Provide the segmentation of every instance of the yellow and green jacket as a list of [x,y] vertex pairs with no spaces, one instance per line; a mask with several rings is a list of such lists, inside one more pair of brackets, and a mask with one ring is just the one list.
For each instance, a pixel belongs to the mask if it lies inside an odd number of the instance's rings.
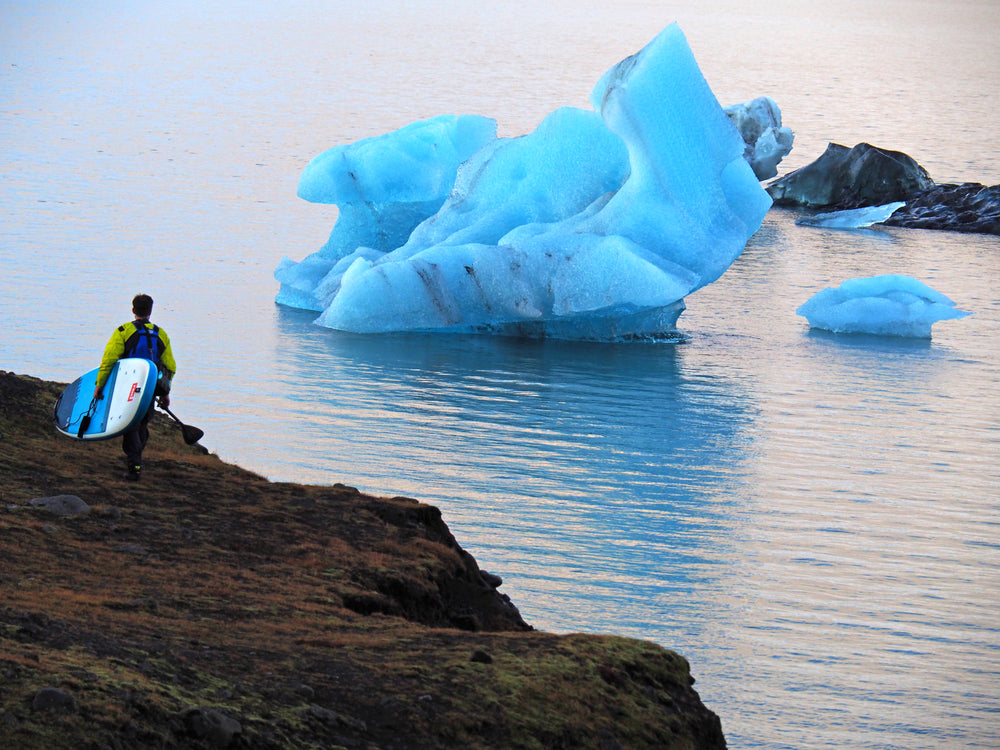
[[[148,321],[135,320],[126,323],[114,330],[105,348],[96,382],[98,386],[103,386],[107,380],[116,362],[125,355],[126,342],[137,331],[139,326],[144,324],[146,328],[152,328],[153,324]],[[167,372],[168,382],[164,384],[165,389],[169,390],[169,382],[176,372],[176,363],[173,356],[169,338],[163,329],[159,327],[158,336],[164,347],[160,359],[160,363]]]

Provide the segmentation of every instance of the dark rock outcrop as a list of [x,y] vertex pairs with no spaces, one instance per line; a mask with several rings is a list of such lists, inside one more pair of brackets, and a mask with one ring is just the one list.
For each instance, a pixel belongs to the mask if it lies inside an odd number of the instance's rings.
[[905,201],[935,184],[930,176],[916,161],[904,153],[882,149],[863,142],[851,148],[832,142],[819,159],[771,183],[766,189],[777,206],[824,208],[839,210],[886,204],[897,201]]
[[1000,235],[1000,185],[987,186],[977,183],[939,184],[922,191],[908,200],[903,208],[899,209],[883,223],[890,226]]
[[882,223],[889,226],[1000,235],[1000,185],[987,186],[977,183],[935,184],[926,171],[908,155],[862,143],[851,148],[831,143],[818,160],[771,183],[766,189],[777,206],[815,208],[838,211],[903,202],[907,203]]

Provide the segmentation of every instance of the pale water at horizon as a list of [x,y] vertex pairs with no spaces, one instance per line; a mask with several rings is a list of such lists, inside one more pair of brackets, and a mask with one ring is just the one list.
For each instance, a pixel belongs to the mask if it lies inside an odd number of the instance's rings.
[[[111,328],[127,319],[130,296],[142,288],[158,300],[154,318],[170,332],[179,364],[174,411],[206,430],[205,444],[225,458],[275,479],[352,485],[377,494],[412,496],[440,507],[460,543],[494,574],[530,623],[544,631],[613,633],[656,641],[689,657],[701,696],[720,717],[731,748],[994,748],[1000,746],[1000,363],[1000,238],[904,230],[837,232],[795,226],[793,212],[773,209],[743,255],[719,281],[691,296],[678,324],[689,340],[681,345],[598,345],[456,336],[353,336],[313,326],[311,314],[275,307],[273,269],[284,255],[300,260],[325,242],[337,211],[295,198],[296,180],[308,159],[327,148],[450,111],[494,116],[503,136],[525,133],[560,105],[584,106],[598,76],[676,19],[722,104],[772,95],[797,139],[781,173],[815,160],[830,140],[852,145],[863,140],[911,154],[939,181],[1000,182],[995,116],[1000,106],[1000,5],[988,0],[901,2],[650,3],[318,2],[137,3],[0,2],[0,368],[66,381],[95,365]],[[880,272],[914,275],[976,315],[935,325],[931,342],[810,333],[794,309],[822,287]]]

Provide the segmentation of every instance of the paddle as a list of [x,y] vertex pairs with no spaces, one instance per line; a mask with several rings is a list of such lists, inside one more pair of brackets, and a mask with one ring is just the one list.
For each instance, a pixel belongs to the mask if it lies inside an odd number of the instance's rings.
[[204,433],[201,429],[190,425],[186,425],[167,408],[160,404],[157,405],[165,412],[176,422],[181,426],[184,442],[190,446],[196,443],[203,437]]

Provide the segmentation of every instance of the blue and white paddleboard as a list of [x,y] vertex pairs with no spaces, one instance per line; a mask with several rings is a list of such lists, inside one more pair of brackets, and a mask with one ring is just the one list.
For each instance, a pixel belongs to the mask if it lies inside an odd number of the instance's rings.
[[67,387],[56,403],[53,415],[57,430],[65,435],[82,440],[101,440],[115,437],[138,425],[150,407],[154,396],[158,374],[156,365],[149,360],[138,358],[128,358],[117,361],[98,399],[93,398],[98,370],[93,370],[83,375]]

